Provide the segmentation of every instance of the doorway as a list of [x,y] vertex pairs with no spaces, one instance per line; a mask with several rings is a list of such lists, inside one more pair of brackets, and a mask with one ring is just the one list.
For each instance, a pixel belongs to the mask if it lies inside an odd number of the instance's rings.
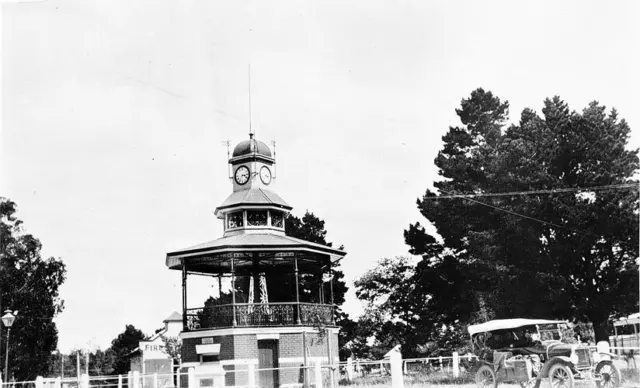
[[[258,369],[278,368],[278,360],[279,356],[278,349],[278,340],[270,339],[258,340]],[[277,369],[259,371],[259,387],[264,388],[279,388],[279,374]]]

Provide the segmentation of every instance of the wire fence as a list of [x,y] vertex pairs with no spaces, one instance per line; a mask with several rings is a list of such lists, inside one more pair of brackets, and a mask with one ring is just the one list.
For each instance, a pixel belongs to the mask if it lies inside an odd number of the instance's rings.
[[[216,363],[217,367],[203,375],[197,375],[194,368],[177,368],[175,373],[153,374],[141,374],[137,372],[130,372],[126,375],[104,376],[95,376],[83,375],[79,378],[74,377],[38,378],[32,381],[6,382],[0,383],[0,388],[192,388],[225,387],[250,388],[264,386],[286,388],[310,387],[314,388],[333,387],[348,385],[391,385],[393,364],[389,358],[380,360],[351,360],[335,363],[331,365],[318,361],[311,365],[283,366],[275,368],[258,368],[257,363],[232,365]],[[419,382],[423,384],[462,384],[470,382],[472,368],[477,357],[471,354],[459,355],[455,353],[449,356],[398,359],[399,369],[405,382]],[[638,367],[640,363],[640,347],[610,347],[611,353],[619,352],[624,355],[618,358],[619,368],[633,371],[627,375],[638,376]]]

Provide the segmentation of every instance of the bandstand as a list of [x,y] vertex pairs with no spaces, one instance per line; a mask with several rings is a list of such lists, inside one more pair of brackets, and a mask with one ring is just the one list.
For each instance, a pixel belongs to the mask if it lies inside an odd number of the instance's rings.
[[[229,161],[233,191],[215,211],[215,215],[224,223],[224,232],[221,238],[167,254],[166,263],[169,269],[182,271],[183,330],[180,335],[182,342],[182,361],[185,368],[194,367],[198,375],[205,376],[216,368],[224,368],[224,384],[228,386],[247,385],[249,365],[256,369],[271,369],[257,373],[256,383],[259,387],[302,386],[304,377],[302,366],[337,362],[338,356],[338,330],[334,317],[332,264],[343,258],[347,252],[285,235],[285,218],[292,208],[272,190],[274,183],[273,173],[275,160],[268,146],[250,135],[250,139],[237,144]],[[204,301],[187,300],[188,280],[193,276],[209,276],[218,287],[217,296]],[[217,386],[215,378],[211,383]]]

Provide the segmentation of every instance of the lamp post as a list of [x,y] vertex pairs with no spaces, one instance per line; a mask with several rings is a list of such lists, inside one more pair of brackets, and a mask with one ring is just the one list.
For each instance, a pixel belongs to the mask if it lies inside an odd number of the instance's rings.
[[[3,323],[7,329],[6,351],[5,360],[5,367],[4,371],[5,377],[8,382],[9,378],[8,368],[9,352],[9,348],[10,330],[16,318],[14,314],[9,310],[5,310],[5,314],[2,318]],[[16,313],[17,315],[17,310]]]

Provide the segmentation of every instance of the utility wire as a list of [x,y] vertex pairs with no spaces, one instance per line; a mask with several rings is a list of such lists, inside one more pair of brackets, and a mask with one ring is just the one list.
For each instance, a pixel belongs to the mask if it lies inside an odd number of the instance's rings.
[[623,184],[616,184],[599,186],[551,189],[526,191],[495,193],[479,193],[457,194],[450,194],[444,191],[440,190],[446,194],[446,195],[424,197],[425,200],[433,200],[457,198],[461,198],[492,197],[515,196],[529,195],[548,194],[587,191],[596,191],[620,189],[634,188],[638,189],[639,183],[625,183]]
[[495,210],[501,211],[515,216],[527,219],[544,224],[573,231],[574,232],[585,235],[590,235],[599,237],[593,233],[581,230],[576,229],[568,226],[556,224],[552,222],[546,221],[509,210],[469,198],[465,196],[458,196],[445,192],[449,197],[454,198],[461,198],[467,201],[482,205],[491,208]]
[[[566,226],[559,225],[551,222],[542,220],[534,217],[529,216],[499,207],[469,198],[465,196],[448,195],[447,197],[454,198],[462,198],[470,202],[476,203],[490,208],[523,218],[560,228],[566,228],[573,229]],[[578,230],[573,230],[577,232],[585,233]]]

